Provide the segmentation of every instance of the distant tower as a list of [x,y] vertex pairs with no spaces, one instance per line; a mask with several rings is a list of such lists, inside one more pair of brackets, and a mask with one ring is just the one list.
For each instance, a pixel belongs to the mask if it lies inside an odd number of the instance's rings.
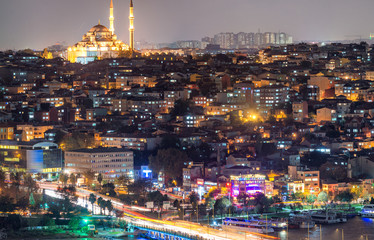
[[130,40],[129,45],[130,50],[133,51],[134,49],[134,21],[133,6],[133,2],[134,1],[130,0],[130,11],[129,18],[130,22],[129,33]]
[[109,29],[113,36],[114,32],[114,21],[113,6],[113,0],[111,0],[110,7],[110,15],[109,19],[110,23],[110,29]]

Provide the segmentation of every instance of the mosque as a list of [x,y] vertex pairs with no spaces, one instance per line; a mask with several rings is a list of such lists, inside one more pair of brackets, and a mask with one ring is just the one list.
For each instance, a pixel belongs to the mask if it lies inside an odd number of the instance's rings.
[[93,27],[83,36],[81,41],[72,46],[68,48],[67,53],[68,60],[73,63],[77,62],[78,63],[86,64],[97,59],[112,58],[119,57],[120,53],[124,51],[134,51],[134,21],[133,6],[133,2],[134,1],[130,0],[130,12],[129,17],[130,25],[129,29],[130,37],[129,45],[128,45],[117,39],[117,35],[114,32],[113,0],[111,0],[110,5],[110,18],[109,16],[110,27],[109,29],[103,25],[102,26],[99,20],[99,24]]

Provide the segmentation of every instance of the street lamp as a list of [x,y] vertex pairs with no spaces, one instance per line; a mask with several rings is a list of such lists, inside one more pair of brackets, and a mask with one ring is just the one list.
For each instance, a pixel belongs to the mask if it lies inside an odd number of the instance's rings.
[[338,233],[340,229],[342,232],[342,240],[344,240],[344,229],[340,228],[337,228],[336,230]]

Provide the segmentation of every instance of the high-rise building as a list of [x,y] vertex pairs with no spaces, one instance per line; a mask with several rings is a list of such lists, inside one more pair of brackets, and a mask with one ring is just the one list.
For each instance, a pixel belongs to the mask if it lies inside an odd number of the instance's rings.
[[95,148],[93,149],[80,149],[68,151],[65,152],[65,170],[72,172],[81,173],[85,171],[90,170],[96,173],[101,173],[104,179],[113,180],[119,176],[126,175],[133,179],[134,161],[133,152],[130,150],[115,148]]
[[231,32],[227,32],[225,33],[220,33],[215,35],[214,38],[214,43],[220,45],[221,48],[225,49],[229,49],[236,48],[237,42],[237,35]]
[[270,113],[270,111],[268,110],[274,109],[281,106],[283,104],[287,103],[289,100],[289,87],[281,85],[270,85],[266,86],[254,89],[254,101],[257,107],[257,108],[262,115],[266,115]]

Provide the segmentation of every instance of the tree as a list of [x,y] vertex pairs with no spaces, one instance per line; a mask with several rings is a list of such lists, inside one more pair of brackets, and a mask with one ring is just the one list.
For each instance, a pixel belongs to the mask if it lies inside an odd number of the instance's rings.
[[91,170],[87,170],[83,173],[83,177],[84,176],[86,180],[87,186],[91,186],[95,178],[95,173]]
[[312,194],[310,194],[306,196],[306,201],[310,204],[314,203],[315,202],[317,198],[316,195]]
[[347,178],[347,173],[345,168],[343,167],[345,166],[335,165],[331,162],[327,162],[323,164],[322,164],[319,169],[320,173],[322,179],[326,179],[330,178],[339,181],[341,181]]
[[86,133],[74,132],[70,134],[66,134],[63,138],[60,145],[61,148],[66,151],[71,150],[96,147],[98,145],[97,144],[93,135]]
[[92,205],[92,214],[94,214],[94,204],[96,201],[97,200],[95,195],[92,193],[89,195],[89,201]]
[[0,211],[3,212],[10,212],[14,211],[15,207],[13,203],[12,204],[13,200],[13,199],[7,196],[0,196]]
[[109,200],[107,200],[105,205],[108,210],[109,215],[110,215],[114,208],[111,201]]
[[68,178],[67,174],[61,173],[60,173],[59,177],[59,181],[63,183],[64,186],[66,186],[68,179]]
[[342,192],[336,195],[335,200],[337,201],[346,202],[350,203],[354,198],[354,195],[349,191],[346,191]]
[[102,174],[100,173],[99,172],[97,179],[97,181],[99,182],[100,186],[103,180]]
[[137,194],[144,198],[145,198],[147,191],[147,190],[151,185],[149,181],[140,179],[142,180],[138,180],[133,183],[129,185],[128,186],[128,192],[131,194]]
[[221,192],[222,188],[220,189],[219,189],[216,187],[211,187],[205,197],[207,198],[208,197],[215,199]]
[[183,116],[188,113],[189,109],[190,111],[191,102],[182,100],[183,99],[178,99],[178,100],[174,102],[174,107],[171,111],[171,114],[173,117],[178,116]]
[[44,50],[42,56],[44,59],[53,59],[53,56],[51,52],[50,51],[49,53],[47,48],[44,48]]
[[26,210],[28,208],[29,204],[29,199],[25,196],[21,197],[17,202],[16,205],[19,209],[24,210]]
[[180,207],[180,203],[178,199],[175,199],[173,203],[173,207],[178,208]]
[[76,184],[76,175],[73,173],[71,173],[69,179],[72,185],[75,186]]
[[318,195],[317,200],[320,202],[326,203],[328,200],[328,195],[325,191],[321,191]]
[[102,215],[102,211],[103,207],[105,204],[102,202],[106,201],[101,197],[100,196],[97,200],[97,203],[100,208],[100,215]]
[[161,143],[159,149],[165,149],[174,148],[179,149],[181,148],[181,144],[179,138],[173,135],[166,135],[162,138]]
[[70,229],[76,230],[80,228],[81,223],[81,219],[79,217],[75,217],[71,219],[68,224]]
[[188,157],[186,153],[174,148],[171,148],[167,149],[159,149],[156,156],[150,156],[149,161],[150,159],[150,163],[149,165],[152,170],[157,173],[161,171],[163,171],[166,176],[167,177],[175,179],[183,175],[182,174],[183,168],[188,160]]
[[215,202],[214,198],[208,197],[205,199],[205,204],[207,209],[213,209],[216,201]]
[[199,201],[199,197],[197,193],[196,192],[192,192],[189,196],[189,200],[191,204],[195,204]]
[[23,185],[27,188],[29,193],[32,192],[36,192],[38,188],[39,188],[37,184],[30,174],[26,174],[24,177],[24,183]]
[[4,171],[3,172],[0,168],[0,186],[2,189],[5,185],[5,183],[6,177]]
[[217,212],[220,212],[221,216],[225,213],[227,208],[231,205],[231,203],[228,198],[224,197],[219,199],[215,202],[214,206],[214,210]]
[[10,179],[12,182],[12,187],[14,187],[16,192],[16,199],[18,199],[18,195],[20,186],[21,179],[22,177],[22,173],[18,172],[14,173],[13,171],[10,175]]
[[248,205],[253,205],[255,208],[255,212],[258,213],[262,213],[268,209],[271,204],[271,202],[263,193],[257,192],[259,193],[256,193],[253,199],[249,201]]
[[301,157],[301,163],[308,165],[310,167],[319,167],[327,162],[327,157],[328,159],[329,155],[315,151],[312,152],[307,154],[306,153],[302,159]]
[[238,198],[238,202],[243,203],[245,206],[248,205],[249,195],[247,193],[243,192],[242,192],[238,195],[237,200]]
[[354,185],[351,189],[351,193],[353,194],[354,198],[358,198],[362,197],[363,193],[363,187],[358,185]]
[[116,185],[122,186],[126,186],[130,183],[130,179],[128,175],[124,174],[117,178],[115,180]]
[[115,187],[113,183],[107,183],[102,186],[102,190],[101,193],[111,197],[115,197],[116,196]]
[[149,201],[153,201],[159,206],[157,207],[161,207],[163,202],[164,201],[168,201],[169,199],[167,195],[162,195],[161,192],[157,191],[152,191],[154,192],[149,192],[147,195],[147,200]]

